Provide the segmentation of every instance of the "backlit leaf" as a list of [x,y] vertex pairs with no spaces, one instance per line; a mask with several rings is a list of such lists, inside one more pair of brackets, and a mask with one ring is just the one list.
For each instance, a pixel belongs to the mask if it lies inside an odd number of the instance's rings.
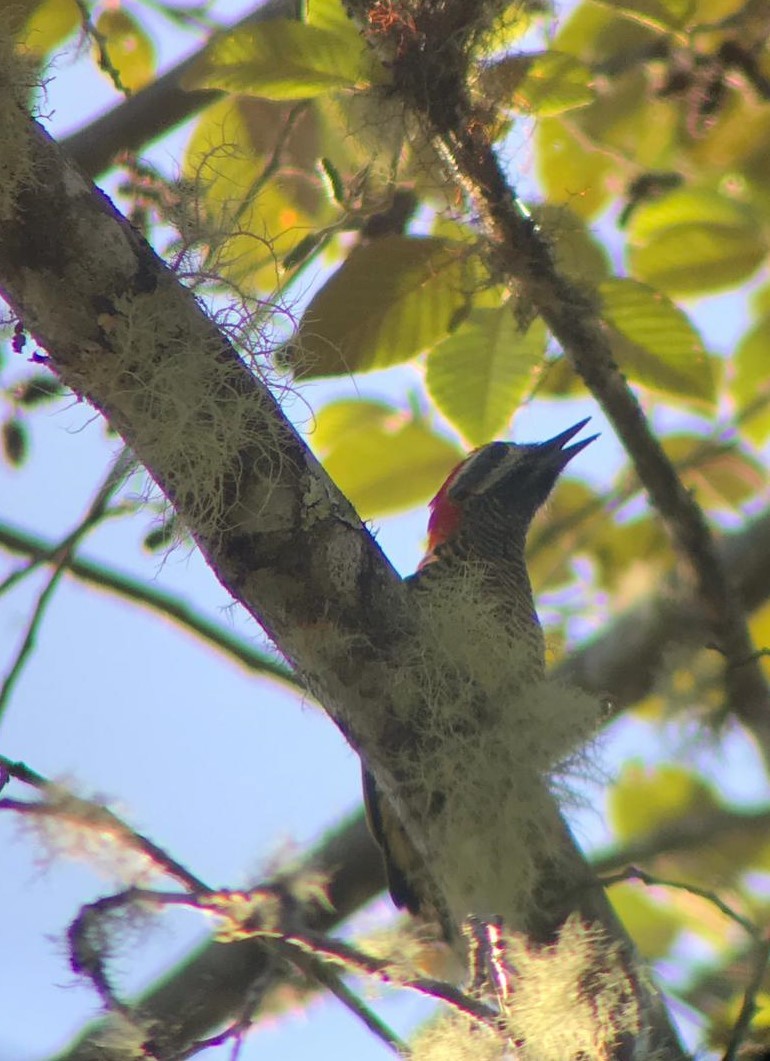
[[559,117],[540,120],[535,131],[536,163],[538,178],[550,202],[565,203],[576,213],[585,218],[590,218],[604,206],[610,194],[608,183],[617,168],[617,162],[606,153],[592,150]]
[[[187,150],[183,173],[199,187],[210,232],[208,238],[222,275],[248,290],[274,291],[283,277],[282,261],[307,237],[339,214],[315,169],[320,145],[317,117],[309,105],[295,121],[288,138],[283,133],[292,105],[247,98],[222,100],[208,108],[200,118]],[[270,175],[268,165],[280,137],[285,167]]]
[[610,263],[606,249],[594,236],[583,219],[567,205],[548,203],[538,203],[532,207],[532,215],[548,242],[558,271],[578,283],[597,283],[610,275]]
[[[18,37],[19,41],[25,52],[41,57],[45,55],[64,41],[81,25],[82,19],[75,0],[45,0],[35,5]],[[5,11],[0,17],[6,18]],[[14,4],[18,11],[19,4]]]
[[508,56],[484,68],[480,75],[479,84],[482,91],[493,96],[501,104],[544,117],[558,114],[584,106],[594,99],[591,71],[583,62],[565,53],[547,51],[536,54]]
[[718,446],[697,435],[679,434],[661,439],[665,451],[676,465],[683,482],[694,494],[699,504],[706,509],[736,508],[750,499],[765,485],[766,475],[762,465],[734,444]]
[[310,441],[322,460],[326,470],[364,518],[371,518],[406,509],[430,499],[452,469],[464,456],[463,452],[446,438],[435,433],[426,422],[416,419],[413,414],[381,402],[345,400],[328,404],[318,412]]
[[656,201],[640,205],[632,216],[628,229],[628,258],[631,271],[640,279],[668,292],[682,294],[699,294],[729,287],[749,278],[766,257],[767,243],[760,220],[750,207],[707,189],[680,189]]
[[539,320],[533,323],[526,333],[522,333],[508,304],[495,309],[475,309],[458,330],[437,344],[427,358],[426,386],[439,409],[471,444],[479,445],[490,440],[503,431],[523,398],[532,388],[535,373],[542,359],[546,342],[545,328]]
[[698,333],[687,317],[668,297],[648,286],[629,279],[612,278],[601,283],[598,288],[602,299],[602,318],[611,327],[610,338],[614,353],[622,370],[630,379],[656,390],[699,402],[713,403],[716,395],[715,367],[704,348]]
[[770,435],[770,313],[761,317],[740,341],[734,357],[734,375],[731,390],[739,415],[742,432],[757,445],[762,445]]
[[141,88],[153,78],[155,71],[155,50],[152,42],[141,24],[123,8],[105,9],[99,16],[96,23],[96,29],[103,37],[109,63],[117,72],[124,87],[133,92]]
[[430,348],[448,333],[454,317],[471,299],[478,277],[468,256],[467,247],[436,238],[412,238],[404,236],[388,236],[354,248],[342,265],[308,303],[297,333],[284,356],[297,375],[308,377],[334,375],[390,366],[410,359]]
[[185,82],[185,87],[214,88],[277,100],[306,99],[329,92],[366,88],[383,80],[384,70],[350,24],[350,31],[344,33],[340,27],[326,28],[289,19],[276,19],[256,24],[246,25],[213,42],[201,63]]
[[694,6],[691,0],[601,0],[602,4],[625,14],[630,18],[649,28],[663,30],[680,27],[687,23],[692,16]]
[[608,817],[620,841],[625,842],[642,837],[675,821],[685,813],[699,809],[706,810],[717,805],[716,797],[712,789],[696,774],[680,766],[668,764],[653,768],[646,768],[637,763],[629,763],[623,770],[619,779],[610,790],[608,804]]
[[608,895],[617,914],[645,960],[650,962],[661,959],[667,954],[683,927],[683,919],[671,907],[655,901],[646,894],[641,885],[626,882],[613,885],[609,890]]

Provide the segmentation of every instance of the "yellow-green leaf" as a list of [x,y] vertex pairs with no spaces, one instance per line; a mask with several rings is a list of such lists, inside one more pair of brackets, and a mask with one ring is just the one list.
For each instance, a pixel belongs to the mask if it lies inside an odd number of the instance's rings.
[[586,388],[581,378],[574,370],[568,358],[561,354],[555,357],[549,357],[543,362],[536,388],[536,396],[541,397],[554,397],[558,398],[573,397],[585,394]]
[[613,589],[617,597],[631,598],[649,592],[650,578],[657,569],[667,569],[670,563],[669,540],[659,521],[648,516],[621,524],[607,520],[602,511],[600,522],[590,540],[592,557],[597,566],[602,586]]
[[510,304],[494,309],[475,309],[457,331],[440,342],[432,349],[427,359],[426,386],[439,409],[471,445],[480,445],[492,439],[505,428],[522,399],[532,388],[535,373],[543,357],[546,341],[546,329],[538,319],[524,334],[516,323]]
[[155,72],[155,51],[151,40],[139,22],[123,8],[104,10],[97,19],[96,28],[104,39],[104,45],[110,66],[116,71],[123,86],[130,91],[136,91],[152,80]]
[[532,215],[549,243],[558,271],[576,282],[586,284],[597,283],[610,275],[610,261],[604,246],[594,237],[584,220],[567,205],[548,203],[539,203],[532,207]]
[[734,357],[734,375],[731,392],[736,405],[742,432],[758,445],[764,444],[770,435],[770,312],[761,317],[740,341]]
[[542,119],[537,124],[535,136],[537,175],[549,201],[568,204],[573,211],[584,218],[590,218],[605,205],[610,194],[608,183],[618,167],[617,161],[606,153],[591,149],[560,117]]
[[468,256],[467,247],[437,238],[412,238],[404,236],[388,236],[354,248],[342,265],[313,297],[303,315],[298,332],[285,352],[285,359],[298,375],[308,377],[327,376],[384,367],[411,359],[431,347],[448,333],[454,317],[471,299],[478,277]]
[[584,106],[594,99],[592,70],[578,59],[565,53],[547,51],[531,55],[511,55],[491,64],[482,70],[479,83],[482,91],[493,96],[501,104],[544,117],[558,114]]
[[[222,275],[250,291],[274,291],[282,279],[281,262],[304,238],[338,215],[315,169],[319,139],[316,116],[311,105],[295,120],[289,137],[284,132],[291,105],[244,97],[239,99],[224,99],[208,108],[200,118],[187,149],[183,175],[197,185],[210,227],[208,241]],[[281,136],[283,167],[265,179],[266,169]]]
[[716,371],[713,360],[708,357],[698,333],[687,317],[668,297],[648,286],[629,279],[612,278],[601,283],[598,288],[602,299],[602,317],[610,329],[610,340],[621,369],[632,380],[654,389],[696,402],[714,403],[716,395]]
[[631,19],[649,28],[660,30],[678,28],[687,23],[692,16],[694,6],[692,0],[600,0],[603,4],[625,14]]
[[560,480],[548,505],[537,514],[528,538],[528,569],[536,592],[555,588],[569,579],[572,573],[572,561],[575,554],[593,545],[596,527],[603,521],[605,508],[602,498],[583,482],[566,477]]
[[650,962],[661,959],[667,954],[683,927],[683,918],[673,909],[649,898],[638,884],[626,882],[612,886],[608,893],[611,902],[617,914],[645,960]]
[[767,243],[760,219],[751,208],[708,189],[680,189],[656,201],[640,205],[633,215],[628,228],[628,257],[630,270],[641,279],[660,289],[679,294],[701,294],[732,286],[749,278],[766,257]]
[[354,21],[348,14],[342,0],[307,0],[306,7],[306,23],[317,28],[334,33],[339,39],[345,39],[352,48],[360,49],[363,43],[362,36]]
[[384,69],[359,37],[353,46],[349,33],[287,19],[277,19],[253,25],[246,25],[213,42],[201,63],[185,82],[185,87],[206,87],[253,95],[275,100],[306,99],[329,92],[366,88],[384,79]]
[[708,509],[736,508],[756,495],[766,483],[766,474],[760,463],[734,445],[715,446],[697,435],[677,434],[662,439],[663,448],[678,468],[683,482],[693,492],[699,504]]
[[571,54],[591,64],[598,63],[618,54],[632,54],[650,43],[656,35],[653,30],[620,15],[612,7],[602,5],[594,0],[585,0],[565,15],[552,42],[554,48]]
[[[42,57],[64,41],[81,25],[82,19],[74,0],[45,0],[35,5],[17,38],[24,51],[37,57]],[[2,11],[2,17],[6,18],[6,13]]]
[[414,418],[413,414],[381,402],[354,400],[332,402],[318,412],[310,440],[322,460],[327,471],[365,519],[406,509],[429,499],[464,455],[456,445],[434,432],[426,422]]
[[618,781],[610,790],[608,804],[608,816],[620,842],[625,842],[640,838],[675,821],[687,812],[699,809],[706,811],[718,804],[711,788],[698,776],[682,767],[668,764],[655,768],[645,768],[637,763],[630,763],[624,768]]

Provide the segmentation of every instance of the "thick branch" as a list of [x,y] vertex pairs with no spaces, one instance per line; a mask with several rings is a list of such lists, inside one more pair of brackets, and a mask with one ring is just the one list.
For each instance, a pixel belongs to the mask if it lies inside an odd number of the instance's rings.
[[[700,649],[708,628],[693,599],[676,600],[664,592],[640,602],[603,633],[568,657],[558,669],[561,676],[598,695],[610,692],[615,704],[629,706],[648,694],[663,668],[664,654],[674,643],[693,650]],[[270,992],[282,983],[287,970],[268,971],[268,954],[256,943],[247,941],[235,944],[209,943],[174,969],[139,1001],[142,1012],[153,1025],[166,1026],[172,1016],[177,1020],[175,1047],[207,1034],[241,1010],[244,999],[256,980],[263,985],[254,1010],[261,1010]],[[330,907],[311,907],[299,917],[313,929],[331,928],[372,899],[385,885],[381,858],[366,828],[362,814],[345,823],[297,870],[299,876],[328,875]],[[713,841],[722,831],[768,826],[767,811],[741,813],[724,810],[669,827],[630,847],[598,853],[593,866],[604,873],[657,856],[685,851]],[[747,609],[753,610],[770,598],[770,513],[764,513],[743,530],[726,538],[720,545],[721,555]],[[96,572],[96,585],[121,594],[123,578],[83,559],[73,560],[69,572],[88,583]],[[0,544],[31,555],[48,555],[46,544],[0,528]],[[61,1057],[61,1061],[90,1061],[94,1055],[92,1041],[101,1025],[86,1030]],[[130,595],[153,608],[154,601]],[[187,623],[184,611],[179,622]]]
[[[400,581],[356,515],[283,416],[271,394],[206,318],[200,307],[104,197],[91,190],[40,127],[30,122],[17,147],[29,170],[19,182],[0,246],[0,281],[12,306],[51,356],[51,362],[66,384],[98,407],[118,429],[186,521],[210,565],[224,586],[264,627],[356,748],[363,750],[385,791],[397,799],[398,750],[384,738],[398,715],[399,687],[389,679],[409,628]],[[635,979],[633,950],[565,827],[557,872],[552,865],[528,917],[546,939],[577,906],[588,920],[602,922],[611,938],[621,941],[629,970]],[[650,1044],[672,1058],[681,1054],[658,999],[636,982]],[[415,840],[422,843],[420,805],[408,806],[408,792],[403,798]],[[462,864],[466,835],[448,835]],[[409,720],[403,719],[399,737],[410,742]],[[505,836],[489,835],[489,849],[506,843]],[[498,911],[496,899],[483,907]]]
[[[199,60],[208,43],[203,48],[136,93],[109,110],[64,140],[62,146],[90,177],[96,177],[109,168],[121,151],[138,151],[145,145],[224,95],[219,89],[184,90],[178,86]],[[240,26],[271,19],[299,17],[299,3],[295,0],[268,0],[236,24]]]
[[420,120],[447,163],[448,172],[461,184],[488,237],[489,253],[497,273],[506,278],[540,314],[613,425],[631,459],[650,498],[660,514],[707,613],[715,641],[726,658],[725,680],[731,709],[752,732],[770,763],[770,691],[755,654],[743,610],[722,563],[704,514],[684,486],[648,424],[638,400],[615,363],[607,330],[600,316],[596,299],[557,270],[549,245],[507,179],[495,151],[488,125],[475,113],[467,89],[467,65],[473,39],[491,13],[458,0],[420,5],[411,24],[395,21],[383,29],[369,0],[350,0],[373,45],[380,48],[393,73],[394,88]]
[[[174,1056],[240,1013],[248,996],[257,1013],[266,1006],[269,993],[297,976],[286,963],[277,961],[274,952],[255,939],[227,943],[209,942],[144,995],[137,1004],[136,1017],[145,1022],[161,1057]],[[298,923],[314,931],[328,931],[366,902],[371,896],[370,872],[376,865],[383,885],[380,860],[362,817],[358,816],[336,830],[292,873],[283,878],[288,888],[295,881],[326,879],[328,903],[308,901],[298,912]],[[59,1056],[59,1061],[104,1061],[108,1057],[102,1044],[106,1023],[100,1021],[87,1028]],[[124,1061],[125,1055],[116,1050],[108,1055],[118,1061]],[[304,990],[304,985],[297,984],[298,992]]]

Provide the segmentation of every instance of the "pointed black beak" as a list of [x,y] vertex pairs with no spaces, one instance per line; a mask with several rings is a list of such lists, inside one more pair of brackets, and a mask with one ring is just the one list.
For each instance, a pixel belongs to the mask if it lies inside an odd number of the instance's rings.
[[563,432],[544,442],[539,447],[542,453],[555,460],[561,470],[569,461],[600,435],[596,434],[565,447],[565,444],[581,431],[590,420],[589,416]]

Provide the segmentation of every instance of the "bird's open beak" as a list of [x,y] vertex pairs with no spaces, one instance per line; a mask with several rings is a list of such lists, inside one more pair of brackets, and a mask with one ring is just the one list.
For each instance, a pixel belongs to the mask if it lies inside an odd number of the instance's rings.
[[591,418],[587,417],[563,432],[544,442],[540,446],[541,450],[557,459],[560,467],[564,467],[569,461],[599,436],[595,434],[568,446],[564,445],[582,430]]

